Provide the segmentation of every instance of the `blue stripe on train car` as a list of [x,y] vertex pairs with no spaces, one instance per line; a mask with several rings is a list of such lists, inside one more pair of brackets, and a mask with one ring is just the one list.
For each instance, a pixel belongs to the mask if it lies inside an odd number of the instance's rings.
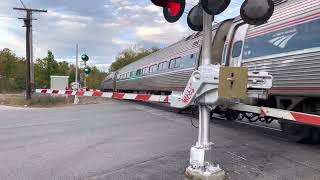
[[319,34],[320,30],[320,18],[309,22],[291,27],[277,31],[266,34],[261,36],[250,38],[245,41],[244,49],[242,58],[244,61],[253,58],[257,58],[259,57],[272,55],[276,54],[287,53],[295,51],[320,47],[320,38]]

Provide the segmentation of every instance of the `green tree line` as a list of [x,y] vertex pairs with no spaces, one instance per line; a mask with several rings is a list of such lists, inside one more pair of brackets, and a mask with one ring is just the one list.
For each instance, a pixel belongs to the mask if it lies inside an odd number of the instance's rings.
[[[0,50],[0,92],[8,92],[21,91],[25,89],[26,83],[26,70],[25,59],[16,56],[16,54],[7,48],[2,49],[4,50]],[[43,58],[37,59],[34,64],[34,72],[35,88],[50,88],[50,76],[55,75],[65,76],[69,76],[70,83],[74,81],[75,77],[75,66],[64,61],[60,62],[56,61],[54,55],[52,51],[48,51],[47,56]],[[110,69],[111,72],[116,71],[129,64],[138,60],[155,52],[159,50],[158,48],[153,48],[147,49],[141,48],[132,47],[125,49],[116,56],[115,61],[111,64]],[[90,88],[99,89],[102,81],[107,75],[107,73],[100,71],[97,67],[92,67],[92,72],[87,78],[87,84]],[[79,72],[84,71],[80,69]]]
[[[26,70],[25,59],[18,57],[8,48],[4,48],[4,49],[0,51],[0,92],[9,92],[20,91],[25,89],[26,79]],[[50,88],[50,76],[55,75],[65,76],[69,76],[70,83],[75,80],[75,66],[64,61],[60,62],[56,61],[54,55],[50,50],[47,55],[47,56],[43,58],[37,59],[34,65],[34,72],[35,88],[41,88],[45,87]],[[90,88],[99,89],[102,81],[105,77],[107,73],[101,71],[95,67],[92,67],[92,72],[87,78],[87,84]],[[82,68],[78,71],[81,72]]]

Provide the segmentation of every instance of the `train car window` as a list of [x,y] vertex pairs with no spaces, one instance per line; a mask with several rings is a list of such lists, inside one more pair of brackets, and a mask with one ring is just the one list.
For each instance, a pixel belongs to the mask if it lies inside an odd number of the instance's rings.
[[157,65],[156,64],[151,66],[150,65],[149,72],[151,73],[155,72],[157,69]]
[[153,66],[153,72],[156,72],[158,68],[156,64],[154,65]]
[[176,57],[176,62],[174,66],[174,68],[182,67],[181,66],[182,61],[181,57],[177,58]]
[[135,76],[135,72],[133,71],[131,72],[130,73],[130,77],[131,77]]
[[158,66],[158,71],[161,71],[163,68],[163,63],[159,63]]
[[168,68],[168,61],[165,61],[163,64],[163,70],[169,69]]
[[232,57],[235,58],[240,56],[241,54],[243,43],[243,41],[238,41],[234,43],[232,53]]
[[141,76],[141,69],[138,69],[136,72],[136,76]]
[[175,67],[176,59],[171,59],[173,60],[170,60],[169,68],[172,69]]
[[194,58],[194,54],[191,54],[190,57],[192,60]]
[[144,67],[142,71],[142,75],[148,74],[146,73],[147,67]]

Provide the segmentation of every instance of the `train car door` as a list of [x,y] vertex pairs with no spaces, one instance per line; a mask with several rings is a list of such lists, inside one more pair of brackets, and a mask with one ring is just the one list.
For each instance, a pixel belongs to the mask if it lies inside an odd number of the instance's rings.
[[234,34],[230,44],[231,45],[229,49],[230,49],[229,58],[229,66],[234,67],[240,67],[241,65],[241,61],[242,57],[243,49],[244,44],[248,28],[248,26],[250,25],[241,23],[242,24],[237,25],[234,30]]
[[214,35],[212,47],[211,52],[212,50],[212,64],[220,64],[223,62],[221,62],[224,45],[228,35],[228,33],[232,24],[233,20],[234,19],[229,19],[222,22],[221,23],[217,29]]

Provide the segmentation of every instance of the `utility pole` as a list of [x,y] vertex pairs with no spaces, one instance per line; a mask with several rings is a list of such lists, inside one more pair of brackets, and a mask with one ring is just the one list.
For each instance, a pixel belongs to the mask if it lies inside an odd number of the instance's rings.
[[77,91],[79,87],[78,84],[78,61],[79,47],[77,43],[76,45],[76,69],[75,74],[76,72],[75,77],[75,81],[77,85]]
[[[26,18],[18,18],[24,20],[24,24],[26,28],[26,64],[27,68],[26,79],[26,98],[27,100],[31,99],[32,89],[33,86],[32,83],[35,83],[31,81],[34,80],[33,75],[33,67],[30,66],[33,65],[32,58],[33,58],[33,54],[32,35],[32,21],[37,19],[32,19],[32,13],[35,12],[47,12],[47,10],[30,9],[25,7],[23,8],[12,8],[15,10],[21,11],[25,11],[26,13]],[[31,73],[32,71],[32,75]]]
[[[33,47],[33,34],[32,21],[29,23],[31,24],[30,33],[30,48],[31,46],[30,59],[31,59],[30,62],[31,66],[30,70],[31,82],[31,89],[33,93],[35,88],[34,73],[34,55],[33,57],[34,52]],[[30,15],[32,16],[32,14]],[[30,18],[32,19],[32,17]]]

